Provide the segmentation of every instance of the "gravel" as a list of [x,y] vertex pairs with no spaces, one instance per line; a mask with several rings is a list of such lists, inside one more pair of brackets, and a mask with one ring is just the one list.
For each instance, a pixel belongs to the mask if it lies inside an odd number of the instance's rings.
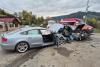
[[55,46],[45,48],[39,53],[31,59],[30,59],[19,66],[22,67],[100,67],[100,34],[94,33],[96,34],[92,35],[90,39],[83,41],[75,41],[71,43],[72,44],[67,43],[63,45],[60,45],[58,48]]

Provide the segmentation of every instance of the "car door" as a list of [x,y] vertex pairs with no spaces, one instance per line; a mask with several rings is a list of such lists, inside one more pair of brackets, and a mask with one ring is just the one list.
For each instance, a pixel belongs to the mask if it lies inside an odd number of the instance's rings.
[[43,42],[42,36],[39,32],[39,30],[35,29],[33,30],[29,30],[28,33],[28,41],[29,41],[31,45],[29,46],[34,47],[42,46]]

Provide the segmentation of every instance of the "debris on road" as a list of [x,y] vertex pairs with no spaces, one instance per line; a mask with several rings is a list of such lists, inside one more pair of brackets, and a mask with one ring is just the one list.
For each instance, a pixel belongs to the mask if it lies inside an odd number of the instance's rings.
[[90,46],[96,48],[96,46],[92,45]]

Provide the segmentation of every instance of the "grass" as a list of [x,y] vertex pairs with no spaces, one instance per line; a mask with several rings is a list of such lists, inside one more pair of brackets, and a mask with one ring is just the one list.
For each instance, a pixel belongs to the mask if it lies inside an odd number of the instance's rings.
[[96,29],[98,28],[94,29],[95,34],[96,33],[100,33],[100,29]]

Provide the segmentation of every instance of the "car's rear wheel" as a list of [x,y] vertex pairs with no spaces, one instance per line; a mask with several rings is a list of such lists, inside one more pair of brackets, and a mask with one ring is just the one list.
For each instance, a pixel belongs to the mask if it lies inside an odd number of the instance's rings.
[[22,53],[26,52],[28,50],[29,46],[27,42],[21,42],[19,43],[18,43],[16,47],[16,51]]

